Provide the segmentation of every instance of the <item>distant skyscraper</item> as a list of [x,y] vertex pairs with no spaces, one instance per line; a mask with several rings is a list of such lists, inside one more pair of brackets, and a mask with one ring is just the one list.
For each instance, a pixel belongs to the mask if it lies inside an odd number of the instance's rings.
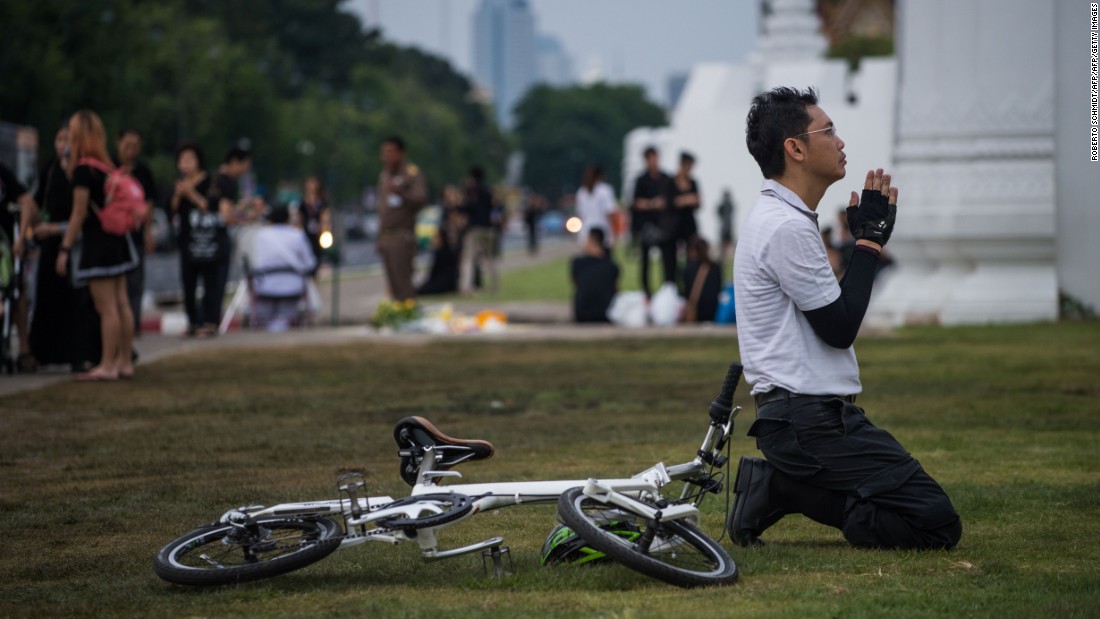
[[552,86],[565,86],[574,82],[572,61],[557,38],[550,35],[540,34],[537,38],[537,60],[539,81]]
[[511,128],[513,124],[512,109],[528,90],[538,79],[534,17],[526,0],[482,0],[474,15],[474,77],[483,86],[490,90],[498,122],[505,128]]

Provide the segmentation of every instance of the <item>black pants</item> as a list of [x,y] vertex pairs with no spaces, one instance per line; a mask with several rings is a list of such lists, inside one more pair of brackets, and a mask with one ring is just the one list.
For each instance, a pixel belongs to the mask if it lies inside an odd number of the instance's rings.
[[640,275],[642,288],[648,298],[652,296],[651,292],[649,272],[651,248],[656,247],[660,248],[663,271],[663,282],[670,282],[675,284],[677,280],[677,258],[675,241],[666,241],[655,245],[641,241],[641,252]]
[[860,407],[840,399],[795,398],[765,404],[758,410],[758,418],[749,431],[770,463],[782,472],[805,483],[846,496],[842,528],[845,537],[852,545],[879,548],[935,549],[954,547],[961,536],[961,521],[945,492],[887,431],[873,425]]
[[[185,310],[191,327],[195,328],[205,325],[219,325],[222,306],[228,274],[228,260],[220,260],[205,262],[196,262],[181,258],[181,275],[183,286]],[[201,278],[204,290],[201,307],[197,300],[197,285]]]

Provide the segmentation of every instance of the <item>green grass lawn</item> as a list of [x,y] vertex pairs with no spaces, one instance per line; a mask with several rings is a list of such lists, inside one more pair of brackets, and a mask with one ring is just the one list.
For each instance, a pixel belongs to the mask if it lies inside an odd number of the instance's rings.
[[[572,297],[572,289],[569,278],[571,258],[562,258],[502,273],[500,285],[500,289],[497,294],[484,297],[497,302],[520,302],[524,301],[555,302],[569,302]],[[620,269],[619,288],[624,291],[641,290],[640,275],[640,261],[636,255],[629,255],[625,244],[621,244],[614,249],[614,258]],[[655,257],[651,259],[650,277],[654,292],[659,284],[662,276],[662,266],[659,259]],[[458,295],[432,297],[432,303],[462,300]],[[728,263],[723,271],[723,279],[728,280],[730,271]]]
[[[476,555],[424,564],[414,546],[365,545],[336,553],[318,564],[275,579],[227,588],[185,589],[157,579],[151,559],[165,542],[237,505],[335,497],[335,477],[342,468],[363,468],[375,492],[399,496],[408,489],[399,480],[392,425],[405,415],[425,415],[451,435],[494,441],[497,457],[460,466],[467,482],[615,476],[636,472],[661,459],[671,463],[690,458],[704,430],[707,407],[737,349],[732,337],[568,343],[451,342],[410,345],[366,343],[337,347],[199,353],[142,366],[137,381],[110,385],[64,384],[0,400],[0,617],[104,616],[569,617],[1085,617],[1100,614],[1100,329],[1096,323],[908,331],[857,343],[866,391],[860,402],[874,421],[893,432],[950,494],[965,523],[962,543],[952,552],[868,551],[847,547],[838,532],[792,515],[767,532],[770,545],[760,550],[731,549],[742,576],[732,588],[683,591],[614,565],[543,569],[537,554],[555,521],[553,506],[521,507],[483,514],[444,533],[443,543],[457,545],[502,534],[514,555],[514,575],[500,580],[486,578]],[[744,405],[732,456],[757,453],[744,433],[753,412],[743,386],[737,402]],[[723,499],[704,503],[704,528],[716,536],[722,527]]]

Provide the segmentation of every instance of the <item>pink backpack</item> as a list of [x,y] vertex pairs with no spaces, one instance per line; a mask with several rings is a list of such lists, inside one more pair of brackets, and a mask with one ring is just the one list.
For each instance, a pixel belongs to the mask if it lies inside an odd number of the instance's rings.
[[105,203],[101,208],[91,204],[97,215],[104,231],[113,235],[122,236],[141,227],[147,215],[148,208],[142,186],[132,175],[122,168],[114,168],[95,158],[82,158],[76,163],[87,165],[105,173],[107,177],[104,189]]

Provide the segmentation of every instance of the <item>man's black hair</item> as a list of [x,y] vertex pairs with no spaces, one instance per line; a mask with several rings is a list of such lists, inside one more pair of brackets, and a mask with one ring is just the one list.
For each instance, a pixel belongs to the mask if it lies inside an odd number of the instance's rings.
[[144,140],[144,137],[141,131],[133,127],[125,127],[119,131],[118,135],[118,139],[122,139],[124,137],[128,134],[133,134],[137,136],[139,140]]
[[205,170],[205,159],[202,149],[197,144],[190,142],[184,142],[178,146],[175,152],[175,161],[178,162],[181,154],[186,151],[189,151],[193,153],[197,160],[199,170]]
[[266,220],[272,224],[285,224],[289,222],[290,218],[290,211],[287,205],[279,203],[271,206],[266,215]]
[[478,183],[484,182],[485,177],[485,171],[483,167],[479,165],[472,165],[468,170],[468,175],[472,178]]
[[746,141],[749,152],[757,162],[764,177],[770,179],[783,174],[785,170],[785,157],[783,145],[786,139],[806,132],[811,120],[806,108],[818,102],[817,93],[812,87],[803,91],[787,87],[778,87],[758,95],[753,100],[746,120]]
[[606,238],[603,229],[599,228],[594,228],[589,231],[588,235],[590,239],[594,241],[602,248],[606,249],[605,242]]
[[382,142],[382,144],[391,144],[395,146],[400,152],[405,152],[406,148],[406,144],[402,137],[396,135],[392,135],[385,138]]
[[695,163],[695,158],[693,154],[687,151],[682,151],[680,157],[680,163]]
[[252,156],[251,152],[238,146],[233,146],[227,153],[224,160],[224,163],[232,163],[238,161],[243,161],[250,160]]
[[647,146],[643,152],[643,158],[647,158],[651,155],[657,155],[658,151],[654,146]]

